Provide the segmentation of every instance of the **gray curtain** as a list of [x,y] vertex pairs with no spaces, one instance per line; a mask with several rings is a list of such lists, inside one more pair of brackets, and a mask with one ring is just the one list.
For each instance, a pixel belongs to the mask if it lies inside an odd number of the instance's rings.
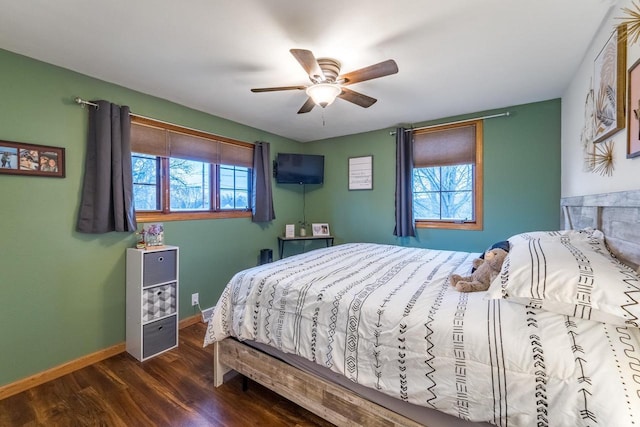
[[256,142],[254,150],[253,167],[253,209],[252,222],[268,222],[275,219],[272,194],[272,183],[270,171],[270,144],[267,142]]
[[128,106],[121,107],[105,101],[93,101],[99,107],[89,107],[89,121],[83,186],[77,226],[77,230],[84,233],[106,233],[111,231],[128,232],[135,232],[137,228],[133,199],[132,169],[130,139],[131,125]]
[[413,155],[412,132],[408,132],[403,128],[396,128],[396,180],[395,203],[395,218],[396,222],[393,234],[399,237],[415,236],[415,232],[412,205],[413,200],[412,193],[412,175]]

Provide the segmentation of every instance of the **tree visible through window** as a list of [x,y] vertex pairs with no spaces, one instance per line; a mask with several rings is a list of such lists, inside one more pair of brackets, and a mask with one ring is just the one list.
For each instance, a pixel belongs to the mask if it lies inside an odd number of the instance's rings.
[[413,214],[417,227],[482,229],[482,121],[470,121],[458,124],[446,125],[429,128],[414,132],[413,146],[414,156],[412,191],[413,195]]
[[137,210],[144,210],[148,211],[160,209],[160,202],[159,191],[160,187],[159,174],[159,158],[153,156],[135,153],[132,154],[133,189],[134,197],[134,205]]
[[474,219],[473,192],[473,165],[458,165],[442,167],[418,168],[413,169],[414,217],[418,219],[458,221],[469,221]]
[[132,118],[132,160],[134,199],[138,220],[163,220],[237,216],[250,216],[250,209],[252,173],[253,145],[234,141],[201,132],[143,118]]
[[176,158],[169,158],[169,165],[170,189],[170,207],[171,211],[207,211],[211,209],[210,178],[210,164],[202,162],[188,160]]

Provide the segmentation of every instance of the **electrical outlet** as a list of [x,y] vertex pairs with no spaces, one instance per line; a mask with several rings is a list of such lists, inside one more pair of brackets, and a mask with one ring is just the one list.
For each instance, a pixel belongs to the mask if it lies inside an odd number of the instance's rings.
[[192,306],[195,306],[199,304],[199,293],[193,293],[191,296],[191,300]]

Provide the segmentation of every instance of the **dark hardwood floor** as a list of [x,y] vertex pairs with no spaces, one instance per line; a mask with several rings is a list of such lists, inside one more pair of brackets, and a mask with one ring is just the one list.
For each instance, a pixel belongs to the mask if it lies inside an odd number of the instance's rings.
[[213,388],[212,361],[212,347],[201,348],[206,325],[199,323],[180,330],[180,347],[143,363],[124,353],[0,401],[0,426],[216,426],[332,426],[325,421],[254,382],[249,382],[248,391],[242,391],[242,381],[239,376],[218,388]]

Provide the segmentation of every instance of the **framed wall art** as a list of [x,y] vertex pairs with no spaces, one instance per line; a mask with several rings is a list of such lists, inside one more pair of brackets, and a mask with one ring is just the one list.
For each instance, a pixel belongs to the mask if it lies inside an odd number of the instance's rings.
[[629,70],[627,79],[628,85],[628,110],[627,114],[628,118],[627,139],[627,158],[631,158],[640,156],[640,59],[633,64]]
[[31,176],[35,176],[56,177],[61,178],[65,177],[65,149],[61,147],[56,147],[5,141],[0,141],[0,174],[11,174]]
[[622,24],[616,28],[594,61],[594,138],[593,142],[596,143],[605,140],[625,126],[624,108],[626,85],[626,25]]
[[373,156],[365,156],[361,157],[353,157],[348,159],[348,190],[369,190],[373,189],[373,173],[372,169],[373,161]]

